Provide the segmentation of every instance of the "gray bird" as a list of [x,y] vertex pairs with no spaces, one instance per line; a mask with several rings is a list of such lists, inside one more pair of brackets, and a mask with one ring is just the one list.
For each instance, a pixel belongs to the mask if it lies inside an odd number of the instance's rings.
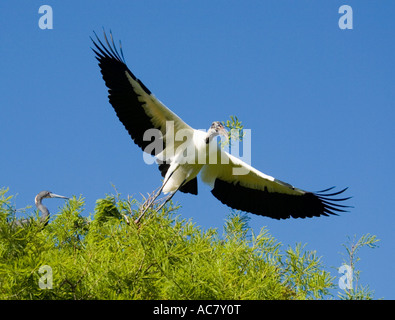
[[[54,198],[69,199],[69,198],[59,195],[53,193],[49,191],[41,191],[36,195],[35,200],[35,204],[41,213],[40,222],[44,227],[48,224],[50,212],[49,211],[42,203],[42,200],[46,198]],[[23,219],[19,220],[16,220],[12,225],[19,226],[28,224],[32,221],[29,219]]]

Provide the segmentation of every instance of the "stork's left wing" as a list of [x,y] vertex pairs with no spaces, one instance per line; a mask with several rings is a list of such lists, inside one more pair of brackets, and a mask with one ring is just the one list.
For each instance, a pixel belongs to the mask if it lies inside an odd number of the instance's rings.
[[224,151],[218,150],[218,164],[205,164],[201,172],[201,176],[202,180],[211,186],[213,195],[223,203],[234,209],[245,211],[256,214],[270,217],[275,219],[300,218],[319,216],[337,215],[336,212],[345,212],[348,206],[338,204],[337,201],[343,201],[350,198],[332,198],[348,189],[332,193],[327,193],[331,188],[315,193],[306,191],[299,189],[265,174],[250,166],[246,163]]
[[[157,156],[158,160],[159,168],[162,174],[166,173],[168,166],[167,162],[171,157],[183,141],[173,139],[179,130],[183,130],[193,136],[193,129],[155,97],[147,87],[130,71],[125,62],[121,46],[119,53],[114,43],[111,32],[111,44],[108,40],[106,34],[104,34],[106,45],[102,43],[96,34],[97,42],[92,39],[95,49],[92,48],[96,55],[96,59],[98,60],[102,75],[109,92],[109,100],[115,111],[119,119],[123,124],[134,141],[143,151],[151,154]],[[180,188],[181,192],[197,194],[197,180],[195,178],[186,185]],[[167,130],[166,125],[169,120],[174,127],[174,132]],[[161,134],[153,135],[149,135],[154,132],[149,133],[150,128],[159,130]],[[155,141],[155,144],[150,144]]]
[[[107,45],[103,44],[97,36],[97,43],[92,39],[95,49],[91,48],[95,53],[100,66],[101,72],[109,93],[109,100],[115,111],[119,119],[123,124],[136,144],[144,151],[156,155],[169,147],[176,149],[183,142],[174,140],[174,135],[180,130],[185,130],[193,134],[193,129],[188,125],[179,117],[156,98],[146,86],[130,71],[125,62],[121,48],[119,53],[114,43],[111,32],[111,44],[108,40],[106,34],[104,34],[105,40]],[[152,139],[144,139],[144,134],[150,129],[155,129],[160,130],[163,143],[163,147],[149,150],[146,147],[152,143]],[[166,121],[171,121],[174,126],[174,133],[169,136],[173,139],[168,139],[166,125]]]

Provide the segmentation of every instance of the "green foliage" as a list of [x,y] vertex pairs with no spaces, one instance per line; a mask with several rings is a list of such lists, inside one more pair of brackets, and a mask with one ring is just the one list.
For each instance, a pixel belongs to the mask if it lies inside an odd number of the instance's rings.
[[352,275],[351,288],[349,288],[342,293],[339,293],[339,297],[344,300],[369,300],[373,299],[373,291],[370,290],[369,286],[363,286],[359,284],[360,276],[360,271],[355,269],[355,265],[360,259],[356,254],[361,248],[366,247],[373,249],[377,247],[377,242],[380,241],[375,235],[371,235],[369,234],[362,235],[357,241],[355,234],[352,240],[349,236],[347,243],[342,245],[346,250],[347,258],[344,262],[345,265],[350,266],[352,271]]
[[285,263],[283,263],[283,267],[286,272],[285,283],[296,289],[297,297],[301,299],[312,298],[324,298],[329,293],[328,289],[333,287],[333,283],[334,277],[330,276],[329,272],[325,271],[319,257],[318,258],[315,251],[304,251],[304,246],[297,244],[294,250],[290,246],[286,251]]
[[228,131],[229,137],[228,135],[228,140],[221,143],[221,147],[223,148],[227,146],[232,144],[232,141],[236,142],[241,141],[242,141],[245,134],[243,131],[244,125],[242,125],[241,121],[235,116],[230,116],[230,120],[220,122],[228,129]]
[[[333,278],[325,271],[315,252],[307,251],[299,244],[282,252],[282,246],[264,227],[257,236],[248,226],[248,217],[235,211],[227,218],[222,233],[215,229],[205,230],[177,214],[178,207],[170,202],[158,212],[150,210],[137,226],[133,221],[139,215],[138,204],[134,199],[121,199],[120,195],[109,195],[97,201],[94,216],[87,218],[83,217],[84,199],[75,197],[66,202],[57,215],[52,216],[49,225],[43,229],[37,222],[23,227],[12,227],[9,221],[15,217],[15,210],[11,205],[11,197],[6,197],[6,188],[0,191],[0,299],[316,299],[325,298],[333,286]],[[49,266],[52,272],[51,289],[41,289],[39,284],[45,274],[39,271],[41,266]]]

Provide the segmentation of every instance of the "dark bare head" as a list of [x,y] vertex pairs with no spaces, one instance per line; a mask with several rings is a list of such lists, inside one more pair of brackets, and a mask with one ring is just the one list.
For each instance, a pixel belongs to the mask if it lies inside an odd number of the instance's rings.
[[226,138],[228,138],[228,133],[224,126],[218,121],[214,121],[216,122],[213,122],[209,129],[207,133],[206,139],[206,143],[208,143],[216,136],[221,135],[225,137]]

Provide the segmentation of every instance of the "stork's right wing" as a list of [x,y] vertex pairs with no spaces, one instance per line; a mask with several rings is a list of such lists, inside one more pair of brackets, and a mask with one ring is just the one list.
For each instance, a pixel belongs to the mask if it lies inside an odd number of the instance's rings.
[[[92,39],[94,45],[96,49],[91,48],[95,53],[100,66],[102,75],[109,92],[109,100],[115,111],[119,119],[123,124],[136,144],[145,152],[148,145],[152,143],[152,138],[147,141],[144,140],[144,134],[149,129],[159,129],[163,138],[163,150],[171,145],[174,151],[182,141],[178,142],[166,137],[166,121],[173,121],[175,134],[179,130],[184,129],[193,133],[193,129],[180,118],[157,99],[147,88],[129,69],[126,64],[123,55],[122,50],[118,53],[111,34],[111,45],[104,33],[107,48],[96,35],[98,44]],[[161,151],[157,149],[147,150],[151,155],[156,155]]]
[[259,215],[267,216],[275,219],[300,218],[319,216],[332,214],[336,215],[336,212],[345,212],[348,206],[338,204],[337,202],[346,200],[350,198],[334,198],[333,196],[340,194],[346,190],[346,189],[333,193],[328,193],[332,188],[315,193],[302,190],[265,174],[256,169],[239,159],[222,150],[218,150],[217,163],[204,165],[201,173],[201,177],[203,181],[211,186],[213,195],[223,203],[234,209],[250,212]]

